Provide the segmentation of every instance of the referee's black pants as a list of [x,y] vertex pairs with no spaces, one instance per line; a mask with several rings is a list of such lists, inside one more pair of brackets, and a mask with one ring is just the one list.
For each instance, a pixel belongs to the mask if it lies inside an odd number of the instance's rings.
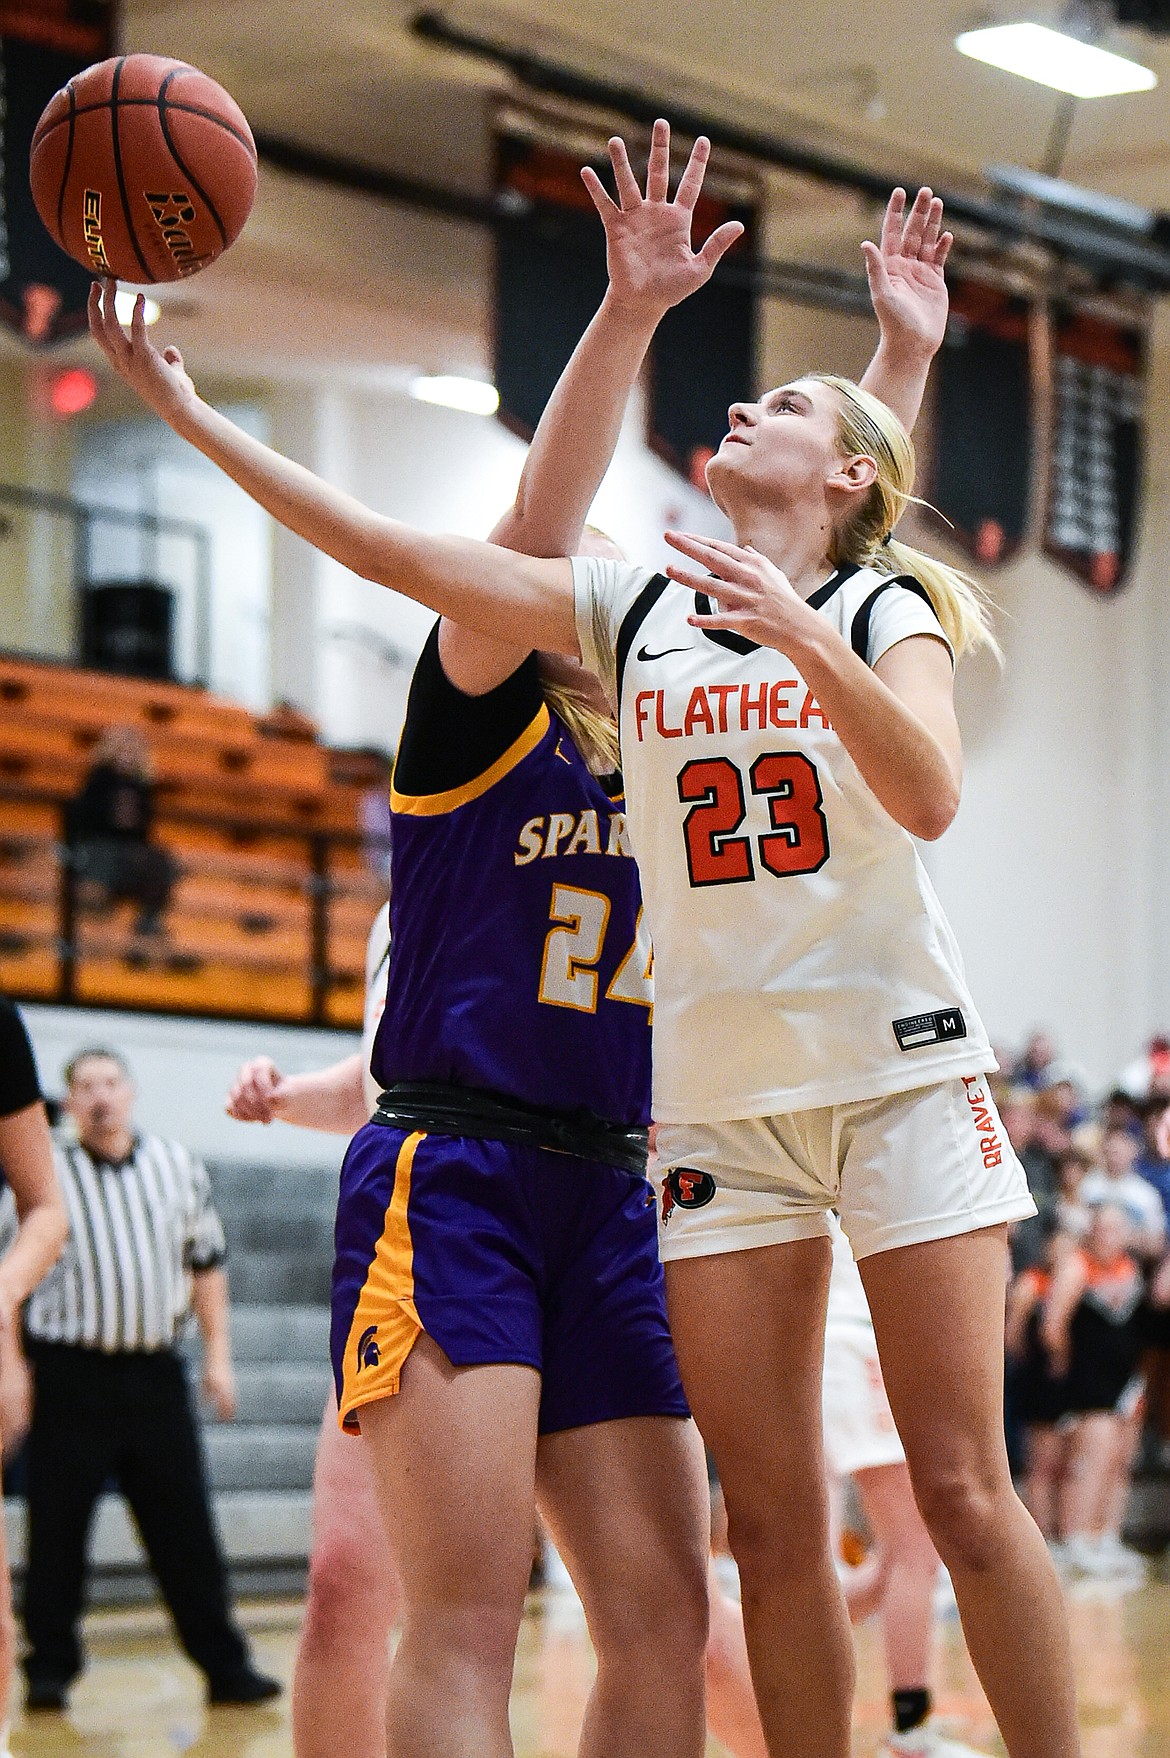
[[201,1445],[182,1359],[173,1352],[105,1354],[95,1350],[32,1342],[28,1350],[34,1378],[34,1405],[27,1455],[28,1558],[22,1613],[29,1649],[23,1664],[30,1683],[69,1684],[83,1665],[78,1626],[84,1603],[89,1532],[96,1502],[108,1480],[115,1480],[132,1511],[151,1564],[186,1651],[214,1685],[234,1678],[248,1663],[247,1647],[230,1611],[226,1572],[210,1507]]

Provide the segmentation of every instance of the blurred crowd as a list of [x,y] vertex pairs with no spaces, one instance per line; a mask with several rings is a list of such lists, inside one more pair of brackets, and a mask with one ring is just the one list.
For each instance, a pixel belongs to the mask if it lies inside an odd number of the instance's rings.
[[1015,1468],[1025,1481],[1027,1501],[1066,1575],[1137,1585],[1145,1578],[1145,1559],[1121,1538],[1134,1472],[1170,1473],[1170,1039],[1157,1035],[1102,1099],[1093,1103],[1078,1069],[1062,1059],[1048,1035],[1036,1033],[1017,1057],[1004,1056],[1000,1108],[1005,1127],[1026,1171],[1039,1214],[1014,1228],[1006,1329],[1008,1434]]

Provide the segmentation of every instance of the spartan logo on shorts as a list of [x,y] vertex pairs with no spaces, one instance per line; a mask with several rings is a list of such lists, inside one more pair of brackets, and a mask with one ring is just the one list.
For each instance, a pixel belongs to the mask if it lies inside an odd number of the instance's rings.
[[379,1363],[379,1348],[376,1336],[376,1326],[370,1326],[362,1334],[357,1345],[357,1371],[359,1372],[365,1367],[377,1367]]
[[717,1186],[710,1174],[692,1168],[678,1167],[673,1169],[666,1175],[663,1188],[662,1219],[664,1226],[668,1221],[675,1206],[688,1210],[701,1208],[712,1202],[716,1194]]

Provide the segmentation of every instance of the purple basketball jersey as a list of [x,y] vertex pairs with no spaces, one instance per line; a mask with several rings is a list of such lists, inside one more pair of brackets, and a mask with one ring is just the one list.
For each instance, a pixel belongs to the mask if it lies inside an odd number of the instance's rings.
[[371,1071],[384,1088],[396,1081],[433,1081],[490,1090],[551,1111],[586,1109],[617,1123],[644,1125],[649,1122],[651,1013],[650,946],[642,921],[638,872],[629,847],[622,801],[611,799],[586,765],[563,724],[542,703],[519,738],[475,780],[443,792],[410,795],[392,790],[392,945],[386,1005],[375,1040]]

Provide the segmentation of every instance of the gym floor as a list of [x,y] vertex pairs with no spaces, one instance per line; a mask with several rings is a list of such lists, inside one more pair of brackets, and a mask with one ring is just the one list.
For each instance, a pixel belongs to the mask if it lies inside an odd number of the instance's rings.
[[[199,1676],[177,1652],[160,1613],[145,1611],[93,1614],[87,1624],[90,1668],[75,1688],[69,1715],[14,1716],[11,1747],[18,1758],[172,1758],[176,1750],[203,1758],[289,1758],[291,1747],[287,1697],[272,1708],[208,1711],[202,1706]],[[1148,1587],[1126,1595],[1107,1585],[1084,1585],[1070,1590],[1070,1610],[1080,1684],[1084,1758],[1170,1758],[1170,1670],[1167,1659],[1170,1624],[1170,1577],[1160,1574]],[[577,1600],[560,1590],[532,1594],[520,1641],[513,1706],[517,1758],[571,1758],[592,1667]],[[952,1617],[945,1622],[937,1706],[950,1732],[989,1753],[1003,1753]],[[857,1758],[870,1758],[886,1725],[878,1631],[872,1620],[857,1633],[860,1668],[854,1739]],[[260,1665],[287,1682],[291,1674],[301,1606],[288,1602],[253,1604],[243,1610]],[[724,1753],[712,1743],[710,1758]]]

